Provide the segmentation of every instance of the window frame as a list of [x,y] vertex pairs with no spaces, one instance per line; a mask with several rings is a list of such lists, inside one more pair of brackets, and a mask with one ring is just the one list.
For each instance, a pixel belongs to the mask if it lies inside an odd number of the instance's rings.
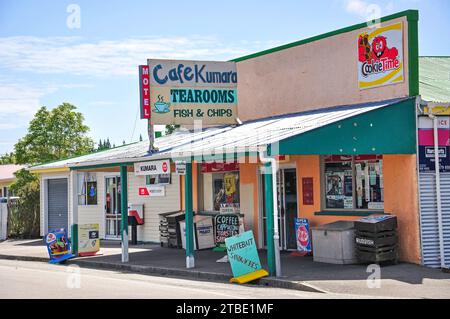
[[[170,185],[172,182],[172,174],[170,173],[167,173],[163,174],[153,174],[145,175],[145,185],[148,186],[163,186]],[[170,180],[166,183],[160,183],[159,180],[161,175],[168,175],[169,179]],[[153,184],[148,183],[148,181],[150,178],[150,176],[157,176],[158,182]]]
[[[78,206],[97,206],[99,205],[98,182],[97,173],[95,172],[78,172],[77,175],[77,202]],[[90,183],[95,183],[96,196],[95,197],[96,199],[95,204],[91,203],[89,205],[88,200],[88,184]],[[88,174],[92,176],[96,176],[94,181],[89,181],[86,177]],[[81,193],[81,190],[78,188],[82,185],[84,186],[85,190],[85,194]],[[84,203],[80,203],[80,197],[84,195]],[[83,181],[81,184],[80,182],[79,178],[81,177],[79,176],[83,176]]]
[[[356,213],[360,213],[377,212],[382,213],[385,211],[384,206],[384,200],[383,203],[383,209],[356,208],[357,203],[356,198],[356,174],[355,157],[359,155],[347,155],[352,157],[351,163],[352,173],[352,190],[353,204],[353,208],[327,208],[326,203],[326,189],[325,160],[325,155],[320,155],[320,182],[321,194],[320,198],[321,202],[321,211],[326,212],[338,213],[340,212],[344,213],[347,212]],[[384,180],[384,173],[383,175],[382,175]],[[384,168],[384,162],[383,165]]]

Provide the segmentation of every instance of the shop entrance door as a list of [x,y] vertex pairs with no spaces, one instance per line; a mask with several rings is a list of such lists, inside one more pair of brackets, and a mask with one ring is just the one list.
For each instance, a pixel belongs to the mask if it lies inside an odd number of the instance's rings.
[[120,239],[121,216],[120,193],[120,176],[111,176],[109,177],[105,177],[105,239]]
[[[282,250],[296,250],[295,219],[297,216],[297,191],[296,168],[280,168],[277,175],[278,211],[279,211],[278,218],[278,223],[280,235],[279,246]],[[264,203],[262,206],[262,230],[264,234],[264,248],[267,244],[266,230],[267,224],[267,218]],[[262,202],[263,204],[265,199],[264,180],[264,175],[261,175]]]

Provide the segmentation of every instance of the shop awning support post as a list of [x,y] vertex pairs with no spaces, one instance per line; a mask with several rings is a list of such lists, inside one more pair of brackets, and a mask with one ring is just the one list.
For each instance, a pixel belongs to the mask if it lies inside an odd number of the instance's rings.
[[193,235],[193,227],[194,229],[193,220],[193,209],[192,174],[192,162],[189,158],[186,162],[186,169],[184,178],[185,182],[185,223],[186,245],[186,268],[194,268],[195,266],[194,250]]
[[273,240],[274,236],[274,232],[273,195],[273,186],[271,169],[271,165],[270,161],[264,160],[262,155],[260,154],[261,161],[264,162],[264,174],[265,198],[266,222],[267,253],[267,258],[268,268],[270,276],[276,276],[275,255],[275,241]]
[[127,165],[120,165],[120,183],[121,201],[120,206],[121,204],[121,222],[122,256],[122,262],[126,264],[129,260],[128,247],[128,199],[127,188],[128,190],[127,181]]

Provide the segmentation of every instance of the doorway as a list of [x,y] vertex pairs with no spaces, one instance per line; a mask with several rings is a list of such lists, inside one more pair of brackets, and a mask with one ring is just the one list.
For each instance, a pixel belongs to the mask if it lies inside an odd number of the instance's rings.
[[[297,187],[296,168],[280,168],[277,174],[278,213],[278,224],[280,236],[279,244],[280,250],[296,250],[297,246],[295,232],[295,219],[297,216]],[[260,174],[260,180],[262,199],[262,215],[262,222],[261,220],[264,241],[262,246],[266,247],[267,245],[266,231],[267,227],[267,217],[264,203],[265,201],[265,196],[264,175]]]
[[120,176],[109,176],[105,178],[105,239],[121,239],[120,227],[121,229],[121,215],[120,182]]

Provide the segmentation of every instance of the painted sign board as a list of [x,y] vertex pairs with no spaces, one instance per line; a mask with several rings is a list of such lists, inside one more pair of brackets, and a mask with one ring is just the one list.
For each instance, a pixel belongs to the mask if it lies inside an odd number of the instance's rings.
[[163,185],[148,185],[150,186],[143,187],[139,187],[138,192],[139,192],[139,196],[152,197],[164,197],[165,195],[165,186]]
[[359,34],[357,40],[358,60],[357,64],[358,68],[358,86],[360,90],[378,87],[393,84],[404,82],[403,35],[403,23],[399,22],[378,28],[374,28]]
[[135,163],[134,166],[135,175],[137,176],[141,176],[157,174],[165,174],[170,173],[170,161],[168,158],[167,160],[153,161]]
[[186,173],[186,162],[184,161],[176,161],[175,164],[175,173],[178,175],[185,175]]
[[45,241],[50,258],[49,263],[58,263],[76,256],[71,253],[71,246],[67,236],[67,231],[63,228],[59,229],[52,230],[47,233],[45,237]]
[[201,120],[203,124],[231,124],[236,123],[237,111],[237,77],[236,64],[232,62],[200,61],[172,60],[165,60],[149,59],[148,63],[150,78],[150,99],[152,123],[157,124],[194,124],[194,120]]
[[295,221],[295,230],[297,246],[297,251],[301,252],[306,254],[311,252],[311,245],[310,228],[308,219],[300,218],[296,218]]
[[234,278],[235,277],[239,277],[262,269],[256,246],[255,240],[252,231],[248,231],[239,235],[226,238],[225,242],[227,251],[228,259],[230,263]]
[[[418,123],[418,141],[419,171],[424,172],[431,171],[429,172],[435,171],[435,157],[433,120],[426,116],[420,116]],[[441,172],[450,172],[450,116],[438,116],[437,124],[438,138],[438,148],[439,166]]]
[[225,243],[225,239],[232,236],[239,234],[239,216],[236,214],[220,214],[215,216],[215,241],[216,245],[220,246],[220,245]]
[[140,99],[140,118],[143,119],[150,119],[151,112],[150,111],[150,85],[149,70],[148,65],[140,65],[139,68],[139,77]]
[[80,256],[95,255],[100,249],[99,226],[99,224],[78,224],[78,252]]

